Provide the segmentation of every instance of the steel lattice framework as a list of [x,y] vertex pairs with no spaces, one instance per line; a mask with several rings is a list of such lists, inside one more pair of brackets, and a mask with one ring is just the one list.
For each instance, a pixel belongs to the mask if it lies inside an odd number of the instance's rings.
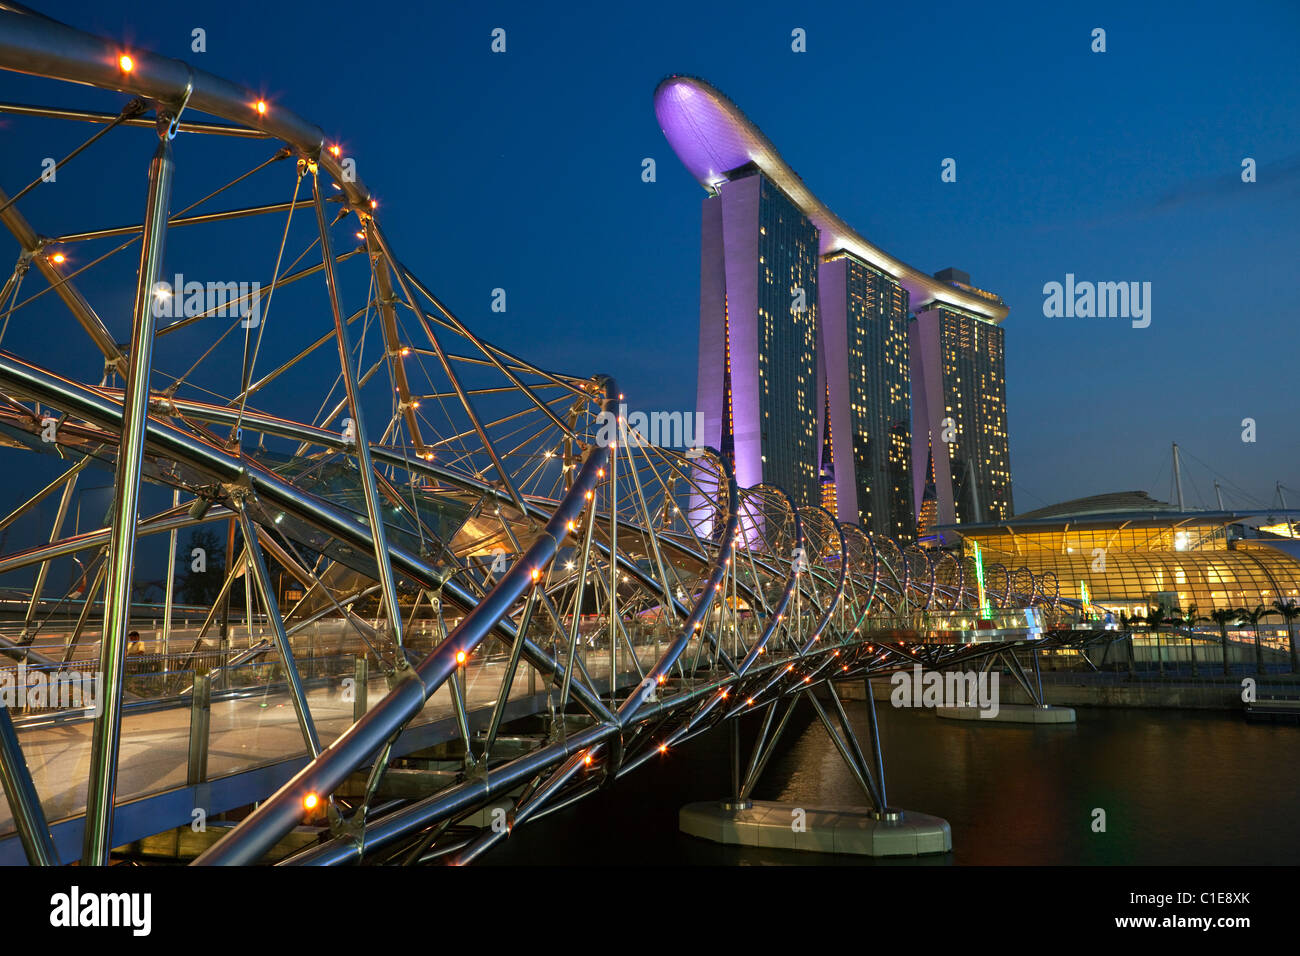
[[[86,555],[82,589],[63,599],[79,611],[60,661],[38,654],[29,633],[0,647],[9,657],[56,668],[92,651],[105,678],[105,704],[92,732],[83,863],[106,863],[112,842],[137,540],[187,529],[221,524],[230,529],[226,575],[188,654],[199,655],[242,586],[248,616],[264,621],[266,634],[223,667],[264,657],[279,662],[309,759],[304,768],[198,859],[201,864],[256,863],[321,800],[332,835],[291,862],[473,860],[516,826],[594,791],[719,723],[757,714],[762,730],[745,774],[736,767],[735,797],[748,796],[797,700],[810,700],[874,807],[887,807],[879,743],[862,753],[831,682],[918,665],[939,668],[1004,652],[1007,646],[932,637],[915,622],[978,616],[976,573],[969,559],[870,536],[818,509],[797,509],[779,487],[740,488],[716,451],[658,448],[618,419],[621,396],[612,378],[553,373],[480,337],[403,264],[383,231],[375,198],[319,129],[258,95],[176,60],[130,51],[0,0],[0,67],[54,81],[60,97],[89,87],[119,112],[0,103],[36,136],[47,126],[99,128],[57,167],[67,183],[82,154],[118,149],[151,161],[141,221],[124,227],[79,226],[45,238],[20,210],[31,188],[0,196],[0,220],[18,243],[14,267],[0,294],[5,327],[38,319],[92,344],[103,367],[77,354],[16,355],[0,335],[0,429],[7,452],[60,458],[62,471],[39,495],[15,505],[6,525],[58,493],[63,501],[48,543],[0,556],[0,574],[36,573],[29,626],[53,561]],[[325,616],[340,621],[363,658],[388,678],[388,692],[332,741],[318,731],[293,647],[296,628]],[[459,773],[425,796],[378,808],[371,801],[401,734],[435,693],[449,693],[465,755]],[[160,319],[158,286],[183,259],[189,273],[260,280],[259,320],[204,307]],[[0,707],[0,763],[14,820],[32,862],[58,862],[10,715]],[[521,752],[501,745],[508,701],[528,667],[543,679],[549,731]],[[989,610],[1032,607],[1054,615],[1063,605],[1055,579],[989,568]],[[86,466],[114,469],[113,503],[104,527],[67,535],[64,516]],[[466,682],[475,659],[499,653],[485,731],[470,733]],[[130,310],[97,303],[82,284],[115,275],[134,292]],[[198,150],[238,173],[199,188],[180,172]],[[297,581],[307,596],[283,607],[267,561]],[[489,805],[506,806],[508,826],[471,825],[471,815]],[[222,265],[222,255],[263,250],[262,266]],[[347,779],[368,772],[364,798],[336,796]],[[144,507],[159,491],[172,493],[170,507]],[[79,208],[96,213],[94,181]],[[199,198],[177,209],[180,184]]]

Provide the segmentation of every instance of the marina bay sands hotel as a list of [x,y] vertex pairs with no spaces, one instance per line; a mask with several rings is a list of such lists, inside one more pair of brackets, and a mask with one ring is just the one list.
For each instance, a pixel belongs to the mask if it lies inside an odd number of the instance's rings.
[[783,488],[799,506],[823,504],[841,520],[905,542],[929,537],[936,526],[1005,520],[1012,515],[1002,326],[1008,310],[1000,297],[972,286],[967,275],[955,269],[925,274],[868,242],[821,202],[785,162],[770,141],[728,98],[702,80],[674,75],[658,85],[654,100],[658,121],[674,151],[703,187],[698,406],[704,417],[705,441],[733,460],[741,487],[767,482]]

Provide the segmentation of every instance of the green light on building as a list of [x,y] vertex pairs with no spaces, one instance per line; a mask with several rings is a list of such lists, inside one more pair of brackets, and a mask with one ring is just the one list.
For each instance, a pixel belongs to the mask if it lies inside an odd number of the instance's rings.
[[977,541],[972,541],[976,573],[979,606],[982,619],[988,619],[990,615],[990,609],[986,598],[984,572],[981,549]]

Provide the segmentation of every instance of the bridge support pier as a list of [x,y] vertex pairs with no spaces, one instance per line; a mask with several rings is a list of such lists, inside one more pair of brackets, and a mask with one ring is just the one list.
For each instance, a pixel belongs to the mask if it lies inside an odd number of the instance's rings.
[[803,807],[787,803],[755,800],[750,808],[729,810],[715,801],[687,804],[679,813],[679,829],[686,834],[726,845],[877,857],[915,856],[949,852],[952,848],[951,831],[948,823],[940,818],[911,811],[897,811],[894,819],[881,819],[871,810],[861,807]]
[[[679,829],[685,833],[720,844],[878,857],[946,853],[952,849],[951,830],[946,820],[929,815],[887,806],[882,753],[874,703],[867,681],[868,722],[872,738],[871,759],[866,756],[832,682],[824,682],[835,721],[810,687],[791,695],[774,733],[772,727],[779,699],[768,704],[743,782],[740,770],[739,718],[733,718],[729,726],[732,791],[728,800],[691,803],[679,810]],[[869,806],[806,807],[769,801],[751,800],[749,796],[766,766],[800,697],[806,698],[869,802]]]

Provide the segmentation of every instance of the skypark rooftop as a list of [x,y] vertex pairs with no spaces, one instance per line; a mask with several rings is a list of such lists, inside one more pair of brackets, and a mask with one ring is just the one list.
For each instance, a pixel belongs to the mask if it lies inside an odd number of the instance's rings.
[[654,95],[655,111],[663,133],[682,162],[704,187],[712,191],[730,178],[728,174],[752,164],[789,196],[819,230],[821,255],[844,250],[897,279],[909,292],[911,308],[916,312],[931,301],[958,307],[994,324],[1002,322],[1009,310],[998,296],[970,286],[944,281],[901,261],[865,239],[817,198],[781,156],[769,139],[730,99],[702,79],[672,75],[661,82]]

